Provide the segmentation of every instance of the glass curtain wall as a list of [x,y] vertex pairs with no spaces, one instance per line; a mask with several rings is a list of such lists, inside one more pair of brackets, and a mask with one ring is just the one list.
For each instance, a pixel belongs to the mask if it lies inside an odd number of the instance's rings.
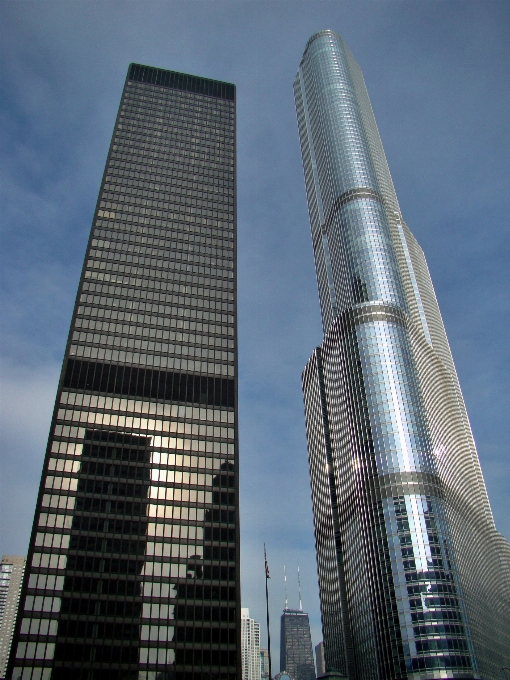
[[[347,673],[350,678],[498,678],[508,658],[509,627],[508,566],[498,585],[496,573],[508,559],[508,543],[496,532],[454,367],[423,253],[402,219],[361,72],[341,36],[326,30],[309,39],[294,86],[325,341],[313,354],[303,374],[303,382],[326,665]],[[482,619],[487,602],[494,603],[493,615]],[[478,555],[495,554],[494,564]]]
[[134,64],[128,70],[93,222],[69,334],[44,465],[11,668],[14,680],[145,680],[217,678],[236,680],[240,672],[237,405],[235,89],[234,85]]

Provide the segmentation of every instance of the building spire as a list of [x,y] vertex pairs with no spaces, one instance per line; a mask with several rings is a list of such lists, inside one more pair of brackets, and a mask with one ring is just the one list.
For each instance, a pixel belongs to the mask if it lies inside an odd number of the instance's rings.
[[288,604],[287,587],[286,567],[284,564],[284,577],[285,597],[285,610],[289,609],[288,608]]
[[300,574],[299,563],[297,569],[298,577],[298,581],[299,601],[299,610],[302,611],[302,604],[301,591]]

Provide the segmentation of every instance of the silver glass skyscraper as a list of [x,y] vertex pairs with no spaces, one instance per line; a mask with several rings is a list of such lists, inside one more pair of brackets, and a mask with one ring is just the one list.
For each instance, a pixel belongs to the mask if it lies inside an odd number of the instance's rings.
[[129,66],[94,216],[74,310],[51,426],[30,544],[21,603],[8,677],[17,680],[172,680],[238,679],[241,671],[240,638],[237,405],[235,85],[137,64]]
[[510,664],[510,545],[496,530],[455,369],[423,251],[403,221],[361,71],[341,37],[332,31],[320,31],[308,41],[294,87],[324,333],[324,343],[314,351],[303,373],[303,383],[326,665],[347,673],[350,679],[501,678]]

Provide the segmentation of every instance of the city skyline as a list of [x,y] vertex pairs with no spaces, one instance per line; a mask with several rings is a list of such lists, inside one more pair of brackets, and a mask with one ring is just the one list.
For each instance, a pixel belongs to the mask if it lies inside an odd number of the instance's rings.
[[302,375],[326,668],[339,670],[350,678],[388,678],[498,678],[508,662],[510,615],[510,544],[496,529],[454,364],[424,253],[402,216],[361,69],[341,35],[324,29],[309,38],[293,83],[324,337],[312,354]]
[[[232,5],[216,19],[212,9],[195,4],[193,22],[183,7],[175,6],[171,19],[152,8],[144,14],[136,37],[127,29],[138,13],[91,14],[92,10],[72,12],[34,5],[32,17],[12,7],[3,23],[21,47],[14,50],[11,37],[3,44],[14,56],[6,61],[8,135],[8,154],[15,190],[11,194],[18,207],[5,213],[24,242],[7,230],[3,250],[11,254],[3,275],[16,304],[8,308],[4,347],[12,367],[4,384],[13,398],[5,407],[14,425],[4,445],[7,493],[19,522],[16,535],[7,528],[4,552],[24,552],[56,383],[56,369],[76,286],[77,253],[82,253],[116,104],[100,82],[116,82],[130,60],[237,81],[244,68],[247,75],[240,122],[240,171],[243,175],[241,242],[245,266],[240,289],[246,334],[242,338],[241,363],[246,364],[241,392],[242,431],[246,432],[243,584],[250,607],[257,597],[259,547],[267,530],[269,564],[301,562],[315,643],[320,641],[309,501],[292,507],[282,502],[295,486],[308,485],[298,376],[311,347],[320,340],[316,295],[290,85],[303,43],[314,30],[327,26],[342,32],[362,62],[373,102],[405,214],[427,254],[481,454],[495,472],[487,476],[491,500],[501,487],[500,502],[494,504],[497,526],[505,528],[505,469],[497,462],[507,405],[503,387],[507,376],[499,338],[504,338],[500,302],[504,284],[500,214],[505,200],[500,186],[508,166],[503,137],[494,143],[506,94],[495,86],[507,57],[498,27],[505,25],[502,13],[462,2],[462,10],[442,7],[441,26],[434,23],[438,7],[407,8],[402,18],[396,8],[374,6],[369,14],[346,2],[341,11],[332,5],[297,6],[291,16],[283,7],[270,7],[260,23],[255,5],[240,10]],[[283,584],[270,583],[273,621],[278,619],[283,599]],[[33,416],[28,428],[20,427],[10,404],[30,409]],[[196,28],[202,38],[192,51],[178,36],[194,36]],[[478,131],[478,103],[483,101],[486,125]],[[425,162],[418,178],[412,167],[419,152]],[[296,451],[293,470],[283,468],[288,451]],[[470,301],[462,310],[457,305],[461,285]],[[451,246],[464,233],[467,240],[455,255]],[[20,469],[27,473],[23,488],[16,487]],[[248,513],[256,502],[262,510],[259,518]],[[263,508],[279,520],[269,524]],[[254,617],[263,621],[264,612],[253,609]],[[283,352],[290,338],[294,344],[290,353]],[[281,199],[271,185],[284,188]],[[94,110],[87,109],[87,101],[98,102]]]

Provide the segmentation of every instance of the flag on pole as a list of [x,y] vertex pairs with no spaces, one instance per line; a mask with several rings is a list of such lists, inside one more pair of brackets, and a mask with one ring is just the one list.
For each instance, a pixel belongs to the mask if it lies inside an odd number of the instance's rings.
[[265,568],[265,572],[266,578],[270,578],[269,570],[266,553],[266,548],[264,543],[264,552]]

